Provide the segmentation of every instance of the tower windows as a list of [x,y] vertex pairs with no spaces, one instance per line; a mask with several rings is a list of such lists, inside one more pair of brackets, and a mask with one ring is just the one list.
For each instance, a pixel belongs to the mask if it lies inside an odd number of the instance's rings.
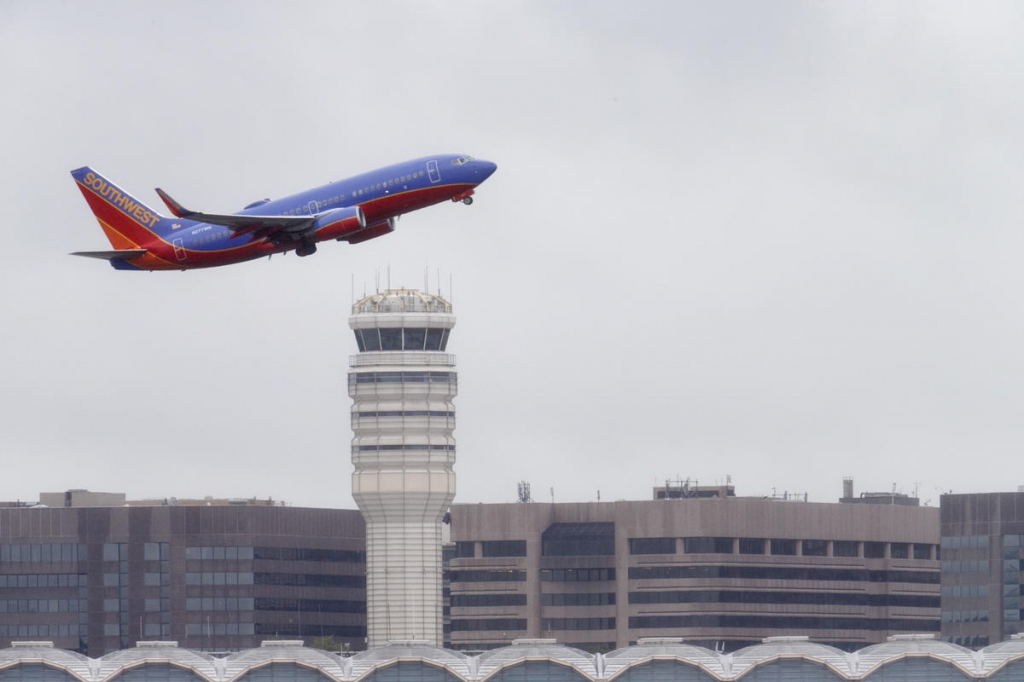
[[359,352],[388,351],[445,351],[448,338],[449,329],[435,328],[374,328],[370,329],[354,329]]

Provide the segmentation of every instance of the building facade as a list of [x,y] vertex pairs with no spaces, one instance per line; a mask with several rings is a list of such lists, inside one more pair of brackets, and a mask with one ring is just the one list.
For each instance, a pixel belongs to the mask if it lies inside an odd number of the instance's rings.
[[235,504],[192,506],[0,507],[0,647],[16,640],[51,639],[57,647],[93,656],[131,647],[140,640],[171,639],[195,650],[235,650],[254,647],[267,638],[300,637],[306,640],[329,635],[353,649],[365,649],[365,546],[363,521],[358,511]]
[[455,414],[453,401],[458,389],[454,356],[445,352],[455,320],[450,304],[439,296],[408,289],[395,289],[365,297],[354,305],[349,323],[357,339],[359,354],[351,358],[348,387],[352,402],[352,494],[366,521],[367,579],[367,626],[369,647],[379,647],[393,640],[424,640],[438,647],[443,641],[441,522],[455,495]]
[[1024,492],[944,495],[940,498],[941,522],[941,548],[942,638],[947,641],[968,646],[984,646],[1003,641],[1020,632],[1024,606],[1021,596],[1024,585],[1020,566],[1024,557]]
[[940,620],[938,508],[872,504],[821,504],[726,496],[720,498],[572,504],[453,505],[451,513],[453,549],[450,564],[450,647],[460,650],[485,650],[521,638],[553,638],[564,644],[593,651],[611,651],[646,637],[672,636],[716,650],[733,651],[768,636],[809,635],[812,640],[848,650],[886,641],[891,634],[938,633]]

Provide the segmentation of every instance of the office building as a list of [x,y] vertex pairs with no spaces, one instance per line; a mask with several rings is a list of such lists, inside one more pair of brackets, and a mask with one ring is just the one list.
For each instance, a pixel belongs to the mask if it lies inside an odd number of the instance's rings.
[[941,527],[941,591],[942,597],[941,632],[943,639],[949,642],[975,647],[1001,642],[1020,632],[1023,611],[1021,565],[1024,555],[1024,492],[948,494],[940,497]]
[[[284,637],[306,639],[331,636],[351,650],[365,648],[365,558],[364,523],[358,511],[286,507],[255,500],[168,500],[128,503],[117,493],[114,497],[122,506],[0,506],[0,648],[16,640],[52,640],[57,647],[95,656],[131,647],[141,640],[171,639],[190,649],[223,651],[255,647],[266,639]],[[81,490],[41,497],[52,502],[108,503],[112,500]]]
[[728,493],[682,497],[658,494],[656,500],[601,503],[455,504],[451,509],[453,550],[450,565],[450,647],[460,650],[481,650],[504,645],[517,638],[553,638],[564,644],[593,651],[612,651],[647,637],[672,636],[716,650],[733,651],[769,636],[808,635],[814,640],[848,651],[883,641],[891,635],[938,632],[940,616],[938,541],[938,509],[901,504],[826,504],[739,497]]

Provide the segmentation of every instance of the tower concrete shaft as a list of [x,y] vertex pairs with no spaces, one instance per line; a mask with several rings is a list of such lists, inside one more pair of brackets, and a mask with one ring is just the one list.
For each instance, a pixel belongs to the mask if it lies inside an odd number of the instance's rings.
[[397,640],[424,640],[442,647],[442,593],[441,522],[455,495],[454,398],[458,392],[454,356],[445,352],[449,334],[455,323],[450,304],[440,297],[413,290],[397,289],[366,297],[355,304],[349,323],[355,334],[360,354],[351,357],[348,388],[352,403],[353,496],[366,521],[367,557],[367,621],[368,647],[378,647]]

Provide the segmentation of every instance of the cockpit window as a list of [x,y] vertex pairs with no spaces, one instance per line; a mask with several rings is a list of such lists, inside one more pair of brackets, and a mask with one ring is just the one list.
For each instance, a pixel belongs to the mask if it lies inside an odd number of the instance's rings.
[[462,165],[468,162],[473,160],[473,157],[469,156],[464,156],[451,160],[452,165]]

